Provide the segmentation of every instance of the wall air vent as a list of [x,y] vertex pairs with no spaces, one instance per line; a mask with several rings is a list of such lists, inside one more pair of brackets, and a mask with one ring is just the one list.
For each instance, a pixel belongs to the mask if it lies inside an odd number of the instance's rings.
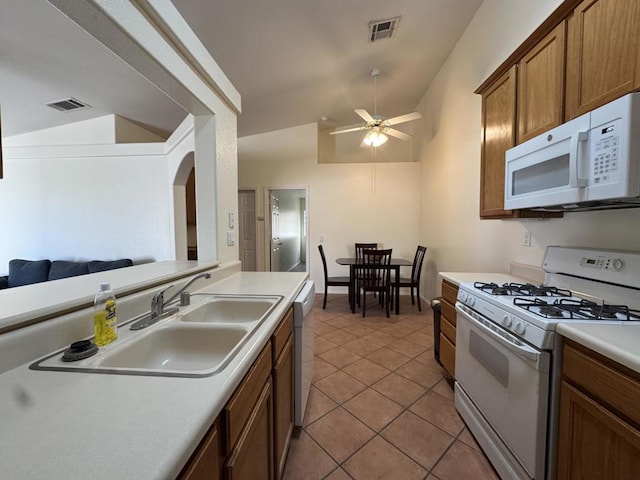
[[369,42],[374,42],[386,38],[391,38],[397,27],[400,17],[398,16],[393,18],[373,21],[369,22]]
[[90,106],[74,98],[70,97],[69,98],[47,103],[46,105],[59,111],[66,112],[80,109],[89,108]]

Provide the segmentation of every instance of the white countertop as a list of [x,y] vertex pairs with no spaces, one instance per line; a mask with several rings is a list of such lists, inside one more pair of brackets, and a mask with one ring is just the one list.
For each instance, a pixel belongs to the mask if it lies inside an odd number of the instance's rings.
[[440,277],[456,285],[468,282],[492,282],[500,284],[504,283],[515,282],[523,283],[528,281],[527,279],[509,274],[503,273],[467,272],[439,272]]
[[222,373],[203,378],[155,377],[28,370],[29,363],[0,374],[0,464],[3,478],[28,479],[67,479],[71,478],[110,479],[171,479],[175,478],[257,356],[291,303],[307,277],[306,273],[238,273],[206,287],[198,292],[217,293],[283,294],[283,299]]
[[565,337],[569,338],[635,371],[640,373],[640,325],[624,324],[611,325],[588,323],[572,323],[559,323],[555,330]]

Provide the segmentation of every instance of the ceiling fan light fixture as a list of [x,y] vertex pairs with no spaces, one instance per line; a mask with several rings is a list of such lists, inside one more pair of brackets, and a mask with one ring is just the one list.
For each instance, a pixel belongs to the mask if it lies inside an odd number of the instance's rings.
[[367,146],[378,147],[384,144],[388,140],[388,136],[380,130],[378,128],[374,128],[367,133],[363,141]]

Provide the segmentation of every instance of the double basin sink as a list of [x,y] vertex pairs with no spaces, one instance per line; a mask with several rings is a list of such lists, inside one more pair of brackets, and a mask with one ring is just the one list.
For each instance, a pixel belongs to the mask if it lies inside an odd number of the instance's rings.
[[47,370],[134,375],[201,377],[213,375],[224,369],[281,300],[282,296],[256,295],[193,294],[191,298],[192,304],[186,307],[181,307],[177,313],[142,330],[133,331],[128,328],[135,318],[118,326],[119,339],[111,344],[99,349],[98,353],[88,358],[72,362],[62,361],[63,352],[59,351],[33,363],[30,368],[36,370]]

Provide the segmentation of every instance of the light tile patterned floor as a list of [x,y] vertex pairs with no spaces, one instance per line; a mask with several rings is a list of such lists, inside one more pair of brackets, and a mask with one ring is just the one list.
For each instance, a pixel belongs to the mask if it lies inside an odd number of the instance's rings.
[[498,478],[454,408],[453,393],[433,355],[433,318],[430,308],[424,305],[421,314],[407,296],[401,299],[401,315],[388,318],[375,304],[367,305],[367,317],[350,313],[345,295],[330,295],[326,309],[322,310],[322,296],[318,294],[315,304],[315,345],[314,376],[303,428],[294,431],[284,476],[284,480],[341,480],[345,479],[364,480],[382,479],[387,480],[481,480]]

